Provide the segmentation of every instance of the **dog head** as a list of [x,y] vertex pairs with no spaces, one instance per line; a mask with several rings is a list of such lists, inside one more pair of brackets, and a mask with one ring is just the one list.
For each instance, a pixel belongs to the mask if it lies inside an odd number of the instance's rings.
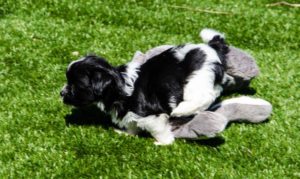
[[101,101],[108,95],[110,96],[110,93],[119,92],[122,85],[122,82],[119,74],[115,68],[110,65],[106,60],[100,57],[92,55],[90,55],[83,58],[73,62],[69,64],[66,73],[67,82],[60,93],[64,103],[70,105],[77,107],[81,107],[86,106],[93,103]]

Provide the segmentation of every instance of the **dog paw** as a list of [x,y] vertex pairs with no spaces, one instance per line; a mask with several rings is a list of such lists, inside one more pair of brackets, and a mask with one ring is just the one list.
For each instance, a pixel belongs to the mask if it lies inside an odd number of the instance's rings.
[[198,105],[192,102],[185,102],[187,101],[179,103],[179,105],[172,111],[171,116],[176,117],[188,116],[192,115],[197,114],[197,113],[199,110],[200,109]]
[[197,114],[197,110],[191,110],[184,105],[180,105],[172,111],[171,114],[172,117],[177,117],[188,116],[192,115]]
[[155,143],[154,141],[154,145],[159,146],[163,146],[173,144],[171,143],[164,143],[156,141]]
[[154,135],[154,137],[156,140],[157,141],[153,144],[158,145],[169,145],[173,143],[175,139],[173,133],[169,130],[167,130],[159,134]]
[[155,145],[159,146],[170,145],[174,142],[174,139],[166,141],[155,141],[154,144]]

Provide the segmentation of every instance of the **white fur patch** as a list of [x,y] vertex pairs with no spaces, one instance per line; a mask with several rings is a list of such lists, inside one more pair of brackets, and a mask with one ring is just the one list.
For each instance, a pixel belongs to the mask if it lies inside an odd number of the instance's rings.
[[176,108],[177,104],[177,102],[175,98],[175,96],[171,96],[169,100],[169,105],[172,109]]
[[173,143],[174,141],[174,135],[171,130],[171,127],[169,123],[169,116],[166,114],[160,114],[159,116],[153,115],[148,116],[140,119],[137,121],[137,125],[138,127],[151,133],[151,134],[156,140],[155,144],[158,145],[168,145]]
[[216,51],[212,48],[209,46],[205,44],[199,44],[199,46],[200,50],[201,50],[205,53],[206,57],[205,62],[210,63],[208,62],[213,63],[217,63],[215,62],[221,63],[221,60],[220,60],[218,55]]
[[187,53],[188,53],[192,50],[200,47],[198,46],[200,45],[194,44],[187,44],[182,47],[175,47],[171,50],[175,52],[174,54],[176,58],[180,61],[184,60],[185,57]]
[[212,67],[206,66],[200,70],[193,73],[188,82],[184,88],[184,92],[183,101],[172,111],[171,115],[174,116],[180,117],[181,116],[186,116],[198,113],[199,111],[203,111],[207,109],[215,100],[220,94],[223,88],[219,85],[214,85],[215,75],[213,69],[212,71]]
[[173,48],[174,54],[176,58],[180,61],[184,60],[185,57],[187,53],[191,52],[190,51],[198,48],[200,50],[206,55],[206,61],[209,62],[217,62],[221,63],[221,62],[215,50],[206,44],[186,44],[186,45],[180,48]]
[[113,110],[109,111],[111,118],[113,123],[117,125],[121,128],[122,128],[121,126],[121,122],[123,122],[117,118],[118,114],[116,113],[118,112],[112,109]]
[[199,35],[202,39],[204,43],[207,43],[212,40],[215,36],[219,36],[224,39],[225,39],[225,35],[215,30],[206,28],[202,30]]
[[114,111],[112,114],[112,121],[121,128],[125,128],[130,134],[135,134],[138,130],[137,128],[144,130],[145,130],[151,134],[156,140],[156,145],[167,145],[173,143],[174,139],[174,135],[171,130],[171,127],[168,120],[170,117],[166,114],[160,114],[159,116],[155,115],[151,115],[146,117],[142,117],[132,112],[129,112],[124,116],[122,120],[118,120],[116,117],[117,115]]
[[118,119],[117,117],[118,115],[116,111],[114,110],[113,109],[110,113],[112,118],[112,122],[117,125],[121,128],[126,128],[128,127],[130,123],[135,122],[137,122],[138,119],[141,118],[141,117],[134,113],[129,111],[122,119]]
[[97,107],[102,111],[106,110],[105,109],[105,106],[103,102],[97,102]]
[[123,77],[125,81],[125,83],[124,90],[128,97],[129,96],[132,94],[132,93],[134,89],[134,84],[137,78],[138,78],[138,74],[140,67],[142,64],[142,62],[133,61],[127,64],[127,66],[126,71],[122,73]]

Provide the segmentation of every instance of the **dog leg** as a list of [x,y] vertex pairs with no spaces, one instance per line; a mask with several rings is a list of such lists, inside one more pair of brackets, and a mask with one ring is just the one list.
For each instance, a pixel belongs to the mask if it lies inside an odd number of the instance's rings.
[[191,83],[189,89],[184,92],[184,101],[178,104],[178,106],[172,111],[171,116],[179,117],[184,116],[188,116],[196,114],[201,111],[204,111],[210,107],[210,106],[220,94],[223,88],[219,85],[212,86],[203,86],[202,84],[202,89],[200,84],[198,85],[191,85]]
[[153,115],[142,118],[137,121],[137,126],[144,130],[148,131],[156,140],[155,145],[168,145],[173,143],[174,141],[174,135],[171,130],[171,127],[169,123],[169,116],[166,114],[162,114],[158,115]]

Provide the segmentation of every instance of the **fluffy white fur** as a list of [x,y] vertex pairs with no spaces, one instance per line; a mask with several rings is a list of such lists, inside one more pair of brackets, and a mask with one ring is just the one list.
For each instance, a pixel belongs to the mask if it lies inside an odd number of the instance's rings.
[[174,96],[171,96],[169,100],[169,105],[172,109],[176,108],[177,104],[176,100]]
[[135,61],[131,61],[131,62],[127,64],[127,67],[125,72],[121,74],[124,76],[125,84],[124,90],[128,97],[129,96],[132,94],[132,93],[134,89],[134,84],[137,78],[138,78],[138,74],[140,67],[142,64],[142,62]]
[[104,106],[103,102],[99,102],[96,104],[98,108],[102,111],[106,110],[105,109],[105,104]]
[[225,35],[215,30],[206,28],[202,30],[199,35],[202,39],[204,43],[208,43],[211,40],[216,36],[220,36],[221,38],[225,39]]
[[145,130],[149,132],[156,140],[155,145],[167,145],[173,143],[174,139],[174,135],[171,130],[171,126],[168,121],[169,117],[167,114],[153,115],[152,115],[145,117],[138,116],[138,115],[132,112],[128,112],[122,120],[118,120],[115,113],[112,114],[112,122],[119,126],[121,128],[125,128],[127,132],[119,131],[121,130],[116,130],[117,133],[125,133],[133,135],[137,135],[140,130]]
[[195,44],[186,44],[184,47],[180,48],[173,48],[174,53],[175,52],[174,54],[178,61],[183,61],[187,53],[194,49],[199,48],[199,45]]
[[137,125],[138,127],[151,133],[151,134],[156,140],[155,145],[165,145],[172,144],[174,141],[174,135],[171,130],[171,127],[169,123],[169,116],[166,114],[161,114],[159,115],[152,115],[142,118],[137,121]]

